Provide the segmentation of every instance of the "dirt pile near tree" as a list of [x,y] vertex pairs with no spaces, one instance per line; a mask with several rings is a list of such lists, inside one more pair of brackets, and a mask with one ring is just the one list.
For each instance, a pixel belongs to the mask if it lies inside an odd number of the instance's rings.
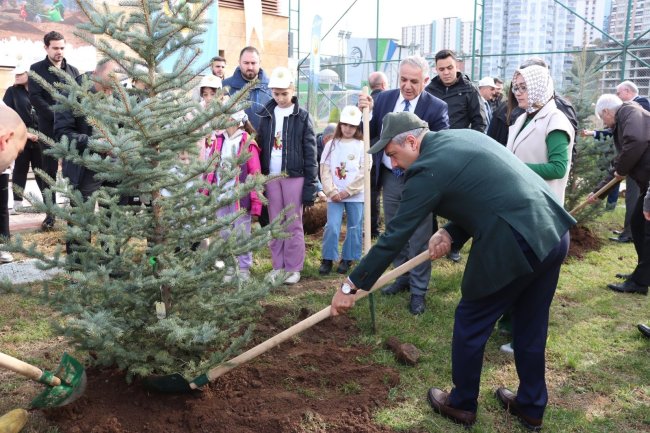
[[[58,426],[62,433],[173,433],[226,432],[230,433],[327,432],[373,433],[393,431],[372,423],[372,414],[378,407],[387,405],[388,390],[399,383],[399,374],[390,368],[358,361],[371,355],[371,348],[350,343],[350,338],[358,334],[354,321],[346,317],[328,319],[249,363],[231,371],[197,393],[186,395],[168,395],[154,394],[142,388],[139,384],[127,385],[122,374],[112,370],[88,370],[88,386],[84,397],[68,407],[50,411],[45,415]],[[293,317],[289,311],[275,307],[268,307],[256,333],[256,340],[251,345],[257,344],[290,326],[300,319],[287,323],[287,317]]]

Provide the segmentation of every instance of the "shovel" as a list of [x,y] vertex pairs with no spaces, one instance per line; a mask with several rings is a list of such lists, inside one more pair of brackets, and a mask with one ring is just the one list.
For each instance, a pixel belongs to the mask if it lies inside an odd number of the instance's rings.
[[54,373],[42,370],[32,365],[0,352],[0,366],[8,369],[33,380],[47,385],[46,389],[31,402],[30,408],[48,408],[64,406],[76,400],[84,393],[87,382],[86,374],[83,367],[80,362],[66,353],[65,352],[57,368]]
[[[597,191],[593,196],[598,197],[612,187],[618,183],[622,180],[615,177],[611,180],[604,186]],[[580,211],[584,208],[590,204],[589,200],[585,200],[585,201],[578,205],[573,209],[570,212],[571,215],[574,216]]]
[[[178,393],[189,392],[203,386],[243,363],[247,362],[331,316],[330,305],[320,311],[232,359],[217,366],[189,382],[179,373],[161,376],[150,376],[144,379],[144,385],[154,391],[165,393]],[[430,259],[429,252],[425,251],[417,256],[380,277],[369,291],[359,290],[355,296],[357,301],[408,271]]]

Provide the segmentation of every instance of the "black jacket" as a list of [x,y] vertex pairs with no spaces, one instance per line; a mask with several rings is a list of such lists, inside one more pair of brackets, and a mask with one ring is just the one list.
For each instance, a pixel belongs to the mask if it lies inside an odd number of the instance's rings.
[[[38,117],[39,130],[50,138],[54,138],[54,115],[52,107],[55,103],[53,96],[34,80],[31,73],[36,73],[51,85],[62,80],[48,69],[54,66],[47,57],[39,62],[32,64],[30,68],[30,75],[28,83],[30,101],[35,110]],[[71,76],[75,78],[79,75],[79,71],[64,59],[61,66],[62,69]]]
[[38,129],[38,122],[29,99],[29,94],[24,85],[14,85],[7,88],[7,89],[3,98],[3,102],[12,109],[17,112],[24,124],[29,128]]
[[[282,143],[283,141],[283,150],[282,171],[287,173],[289,177],[304,177],[303,196],[303,204],[309,205],[313,204],[317,190],[317,176],[318,172],[316,140],[311,119],[309,113],[298,106],[298,99],[294,96],[292,100],[295,111],[284,120]],[[260,156],[262,174],[269,175],[271,151],[273,145],[275,132],[275,119],[274,110],[277,105],[276,100],[271,100],[260,113],[260,122],[257,131],[257,142],[261,149]]]
[[[77,151],[80,155],[84,153],[88,145],[88,138],[93,135],[93,129],[88,123],[85,116],[75,117],[70,110],[56,112],[54,118],[54,139],[59,142],[63,136],[66,136],[71,143],[75,141]],[[74,186],[78,187],[86,168],[64,159],[62,173],[64,177],[68,177]],[[80,84],[84,76],[90,76],[93,72],[89,72],[83,75],[78,75],[76,79]]]
[[438,76],[434,77],[424,89],[434,96],[446,102],[448,106],[448,110],[450,129],[461,129],[470,128],[481,132],[485,132],[487,125],[486,114],[484,110],[480,95],[477,89],[472,83],[468,76],[462,74],[457,71],[457,81],[452,85],[448,87],[444,85]]

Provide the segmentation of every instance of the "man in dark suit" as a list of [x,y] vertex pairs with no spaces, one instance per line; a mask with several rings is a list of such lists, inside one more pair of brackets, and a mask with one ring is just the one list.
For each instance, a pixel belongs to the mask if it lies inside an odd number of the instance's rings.
[[[54,113],[53,108],[55,102],[51,94],[39,84],[33,77],[34,72],[51,85],[63,81],[49,68],[59,68],[74,78],[79,75],[78,69],[67,63],[64,54],[66,42],[63,35],[52,30],[44,36],[44,47],[47,54],[45,59],[30,66],[31,73],[28,82],[29,98],[38,118],[39,131],[48,137],[54,139]],[[56,179],[59,163],[57,159],[43,153],[43,169],[52,179]],[[42,225],[43,230],[49,230],[53,228],[55,220],[53,215],[47,215]],[[51,192],[52,203],[56,203],[55,193]],[[43,150],[48,148],[44,145]]]
[[405,169],[406,180],[399,209],[386,231],[345,281],[333,297],[331,306],[333,315],[344,313],[354,305],[356,289],[369,290],[415,231],[420,221],[429,219],[431,211],[451,221],[430,238],[428,248],[432,259],[444,257],[453,246],[461,246],[470,238],[474,239],[461,284],[462,297],[456,309],[452,343],[452,379],[455,387],[448,393],[436,388],[429,389],[428,400],[434,411],[468,427],[476,421],[477,402],[485,346],[497,320],[507,309],[514,307],[515,326],[513,336],[516,369],[519,377],[518,393],[514,394],[505,388],[499,388],[495,394],[501,405],[531,430],[540,430],[548,398],[544,375],[549,310],[557,285],[561,265],[568,250],[568,230],[576,222],[558,202],[546,183],[508,150],[482,133],[471,130],[452,130],[433,133],[428,131],[427,124],[410,113],[393,113],[385,116],[380,140],[370,149],[370,153],[384,151],[391,159],[393,166]]
[[[369,96],[359,96],[359,108],[369,107],[372,111],[372,117],[370,121],[370,141],[380,136],[382,121],[385,115],[392,112],[408,111],[413,113],[428,124],[431,131],[438,131],[449,128],[449,120],[446,103],[424,91],[429,78],[428,74],[429,66],[425,59],[419,56],[411,56],[400,61],[400,88],[381,92],[376,97],[375,101]],[[382,190],[385,221],[388,225],[396,213],[399,205],[405,180],[402,169],[393,170],[390,160],[382,151],[372,156],[376,175],[371,180],[377,188]],[[410,291],[411,295],[409,310],[414,315],[422,314],[425,310],[425,298],[431,275],[431,264],[426,262],[396,280],[394,284],[381,290],[385,295],[393,295],[403,291]],[[413,235],[394,260],[394,265],[397,266],[414,257],[426,249],[427,239],[432,235],[434,216],[429,219],[422,221]]]
[[[370,217],[371,227],[371,235],[373,239],[379,236],[380,216],[380,186],[375,182],[371,182],[371,213]],[[385,74],[380,71],[375,71],[369,74],[368,81],[371,92],[370,95],[375,102],[380,93],[388,89],[388,80]],[[376,178],[376,168],[374,164],[371,168],[371,179]],[[378,136],[371,139],[370,144],[371,146],[378,138]]]

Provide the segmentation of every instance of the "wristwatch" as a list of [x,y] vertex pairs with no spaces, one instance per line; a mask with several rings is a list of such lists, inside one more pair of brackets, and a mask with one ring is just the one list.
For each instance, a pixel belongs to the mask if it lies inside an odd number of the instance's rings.
[[344,282],[341,287],[341,290],[343,294],[348,295],[352,295],[356,294],[357,290],[357,289],[352,287],[348,282]]

